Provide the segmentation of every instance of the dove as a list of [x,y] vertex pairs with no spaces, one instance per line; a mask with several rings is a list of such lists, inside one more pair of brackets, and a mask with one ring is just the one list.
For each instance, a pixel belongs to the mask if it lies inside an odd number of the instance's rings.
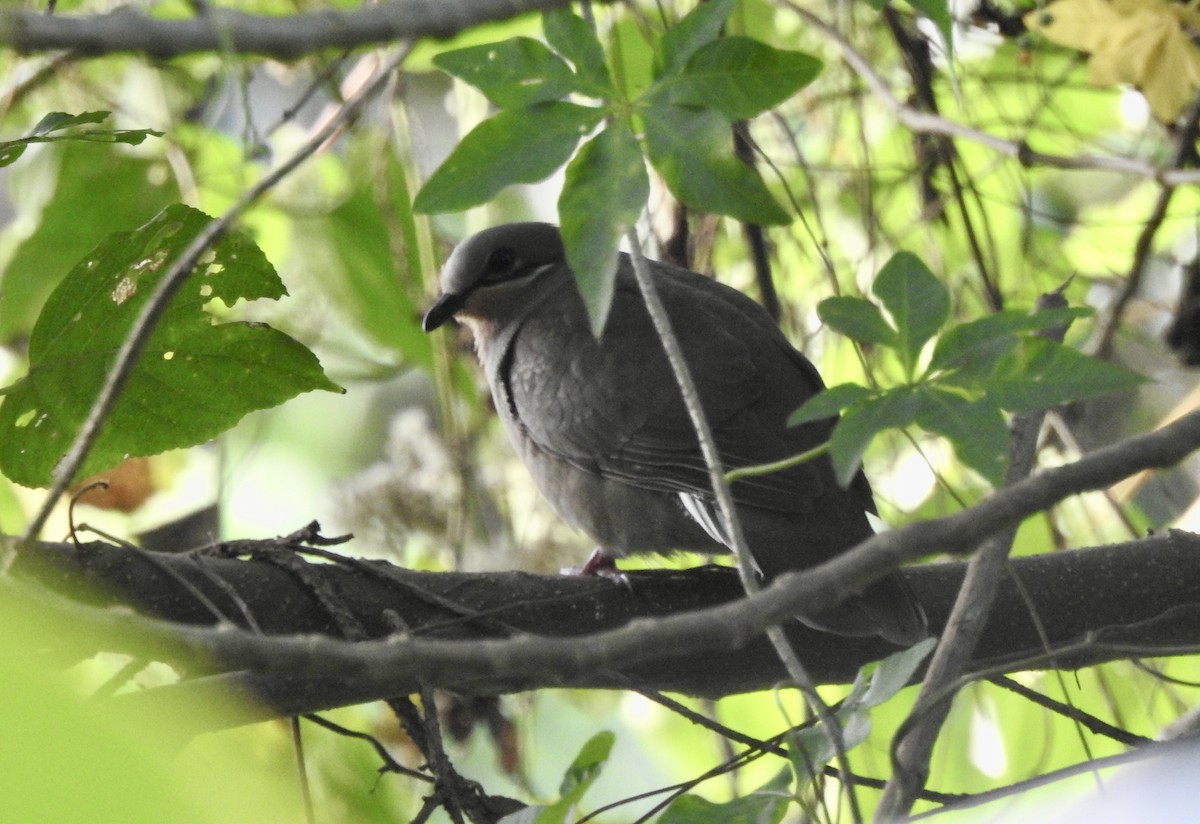
[[[717,508],[699,443],[676,381],[644,303],[628,255],[619,255],[611,310],[600,337],[594,336],[557,226],[530,222],[498,225],[467,238],[448,256],[440,275],[441,294],[424,315],[423,328],[429,333],[454,318],[469,328],[506,435],[543,496],[565,521],[587,534],[599,545],[584,570],[615,569],[615,559],[634,554],[685,551],[710,554],[730,552],[732,546]],[[825,386],[813,365],[787,339],[762,306],[735,289],[685,269],[650,260],[651,273],[693,377],[725,470],[779,461],[826,443],[837,418],[788,427],[786,418]],[[806,569],[836,556],[875,534],[866,513],[876,511],[869,483],[860,470],[846,489],[838,485],[829,459],[824,455],[786,469],[733,481],[731,492],[755,569],[765,584],[786,571]],[[911,645],[927,635],[926,619],[899,572],[874,582],[833,609],[796,615],[806,625],[844,635],[878,635],[898,645]]]

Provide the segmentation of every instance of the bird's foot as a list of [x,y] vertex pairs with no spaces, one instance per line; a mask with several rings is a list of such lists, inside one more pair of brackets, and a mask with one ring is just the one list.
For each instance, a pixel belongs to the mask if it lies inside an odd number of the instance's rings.
[[621,584],[627,588],[632,589],[628,576],[619,570],[612,556],[605,553],[602,547],[596,547],[583,565],[576,567],[567,567],[560,570],[560,574],[584,576],[600,576]]

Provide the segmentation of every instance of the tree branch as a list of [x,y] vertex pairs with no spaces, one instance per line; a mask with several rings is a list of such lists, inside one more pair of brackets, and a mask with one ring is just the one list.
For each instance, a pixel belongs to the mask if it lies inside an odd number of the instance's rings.
[[447,38],[473,26],[518,15],[567,5],[566,0],[394,0],[343,11],[330,9],[287,16],[253,15],[226,8],[214,8],[192,19],[160,19],[126,7],[103,15],[60,16],[9,8],[0,13],[0,43],[22,52],[66,50],[89,56],[135,51],[160,60],[198,52],[220,52],[264,55],[290,61],[328,48],[347,49],[426,37]]
[[[20,558],[13,570],[24,584],[0,580],[0,594],[26,603],[31,619],[65,626],[58,655],[76,658],[107,650],[174,662],[210,661],[211,674],[156,694],[184,698],[216,692],[249,691],[265,705],[226,720],[232,724],[335,707],[411,692],[418,683],[467,694],[492,694],[551,687],[646,689],[713,697],[773,687],[787,675],[753,616],[754,600],[745,598],[733,569],[630,572],[629,587],[603,579],[502,573],[478,574],[413,572],[375,561],[311,565],[305,577],[318,576],[353,612],[370,641],[355,643],[341,640],[336,621],[304,581],[275,563],[159,553],[152,564],[140,552],[104,545],[38,544]],[[1132,543],[1021,558],[1013,561],[1056,654],[1048,655],[1026,605],[1011,579],[1003,582],[972,662],[972,670],[1051,667],[1071,668],[1137,655],[1169,654],[1200,649],[1200,624],[1193,582],[1200,579],[1200,537],[1173,532]],[[860,666],[895,650],[880,638],[848,638],[820,632],[788,620],[784,629],[817,683],[849,683]],[[906,575],[937,633],[944,627],[965,572],[962,562],[908,567]],[[213,623],[211,612],[162,568],[166,564],[242,624],[234,598],[246,605],[263,634]],[[410,631],[395,637],[389,613],[397,615]],[[131,706],[159,700],[148,695],[120,699]],[[112,610],[111,605],[134,606],[143,616]]]

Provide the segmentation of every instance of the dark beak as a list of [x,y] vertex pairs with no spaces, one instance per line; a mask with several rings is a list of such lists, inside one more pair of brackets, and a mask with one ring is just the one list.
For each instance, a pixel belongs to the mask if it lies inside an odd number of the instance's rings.
[[440,296],[425,313],[422,323],[423,330],[428,333],[445,324],[462,306],[465,300],[465,295],[447,293]]

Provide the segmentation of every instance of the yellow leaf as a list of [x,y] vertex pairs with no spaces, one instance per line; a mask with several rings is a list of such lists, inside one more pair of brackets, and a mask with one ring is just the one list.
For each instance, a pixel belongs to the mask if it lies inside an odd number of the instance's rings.
[[1193,8],[1159,0],[1056,0],[1040,11],[1031,12],[1025,16],[1026,25],[1055,43],[1090,53],[1087,72],[1091,83],[1102,86],[1124,83],[1135,85],[1142,91],[1155,117],[1165,122],[1173,121],[1189,102],[1200,84],[1200,52],[1184,27],[1192,24],[1198,15]]
[[1060,45],[1086,52],[1094,53],[1103,49],[1113,27],[1119,24],[1120,17],[1111,4],[1103,0],[1056,0],[1043,8],[1025,15],[1024,21],[1028,29],[1036,31],[1048,39]]

